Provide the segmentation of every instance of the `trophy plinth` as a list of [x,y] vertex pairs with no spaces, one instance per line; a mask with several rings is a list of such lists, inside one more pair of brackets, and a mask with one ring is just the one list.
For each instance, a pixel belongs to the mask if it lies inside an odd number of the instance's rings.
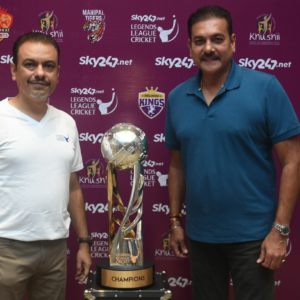
[[134,269],[130,267],[111,266],[108,259],[104,259],[97,262],[97,285],[106,287],[110,288],[123,289],[133,289],[147,287],[154,283],[154,277],[155,273],[154,264],[152,261],[145,259],[144,260],[143,266],[139,266]]
[[[101,151],[104,158],[107,162],[106,177],[108,201],[109,237],[109,260],[102,260],[97,263],[97,284],[105,287],[121,289],[130,289],[146,287],[154,284],[154,263],[148,260],[144,260],[142,226],[143,204],[143,194],[144,174],[142,164],[147,157],[148,151],[148,141],[143,131],[132,124],[122,123],[114,126],[104,134],[101,146]],[[117,170],[133,170],[133,180],[130,198],[127,206],[124,206],[119,190],[117,175]]]

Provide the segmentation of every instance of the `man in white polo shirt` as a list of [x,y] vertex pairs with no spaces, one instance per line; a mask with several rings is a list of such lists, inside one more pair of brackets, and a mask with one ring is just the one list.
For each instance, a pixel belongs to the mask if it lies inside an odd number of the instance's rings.
[[83,196],[78,179],[77,173],[83,166],[75,121],[67,114],[47,104],[47,99],[55,89],[58,82],[59,72],[59,48],[56,42],[50,37],[41,33],[28,33],[18,38],[13,47],[14,60],[11,66],[12,79],[17,83],[19,93],[15,97],[7,98],[0,102],[0,300],[20,300],[27,289],[28,300],[42,299],[61,300],[65,299],[66,272],[66,239],[69,233],[69,226],[71,221],[78,237],[79,249],[77,256],[77,272],[74,279],[82,281],[87,277],[91,262],[88,231],[85,213]]

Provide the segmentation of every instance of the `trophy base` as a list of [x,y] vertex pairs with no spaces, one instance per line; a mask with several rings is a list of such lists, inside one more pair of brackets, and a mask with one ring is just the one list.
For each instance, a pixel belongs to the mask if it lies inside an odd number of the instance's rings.
[[154,284],[155,266],[153,262],[149,260],[144,259],[144,266],[135,266],[133,270],[131,267],[110,266],[109,259],[104,259],[97,262],[97,275],[96,279],[97,285],[104,287],[120,289],[133,289],[142,288],[150,286]]

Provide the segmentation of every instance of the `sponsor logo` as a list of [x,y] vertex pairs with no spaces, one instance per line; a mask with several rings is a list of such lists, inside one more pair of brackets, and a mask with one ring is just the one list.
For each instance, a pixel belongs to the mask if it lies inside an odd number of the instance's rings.
[[170,234],[168,231],[163,237],[162,242],[164,251],[165,250],[169,250],[171,249],[170,244]]
[[[144,186],[149,187],[154,187],[156,182],[156,176],[159,176],[156,174],[161,172],[157,171],[156,171],[158,167],[161,167],[165,164],[163,162],[147,161],[145,161],[143,165],[144,167]],[[131,186],[133,183],[133,179],[134,175],[133,170],[130,170],[130,176]]]
[[158,166],[162,166],[165,164],[162,162],[157,162],[150,160],[146,161],[143,163],[144,168],[145,167],[151,167]]
[[170,236],[169,232],[165,232],[167,233],[162,234],[161,238],[161,242],[159,246],[160,247],[155,248],[155,260],[181,260],[177,258],[176,258],[174,253],[173,252],[170,247]]
[[98,159],[91,159],[85,162],[85,170],[84,168],[86,175],[84,176],[79,176],[79,181],[81,185],[82,188],[104,188],[106,187],[105,183],[104,172],[104,167],[100,160],[100,158]]
[[135,264],[138,258],[140,253],[138,249],[137,255],[133,256],[135,255],[124,253],[117,253],[116,256],[116,263],[124,265],[128,265]]
[[83,31],[85,31],[89,32],[87,36],[87,40],[88,40],[93,44],[100,41],[101,40],[103,36],[105,31],[106,25],[105,19],[106,17],[102,10],[83,10],[82,13],[84,17],[85,15],[85,22],[83,26]]
[[178,277],[179,278],[170,277],[168,280],[169,285],[172,287],[177,287],[177,286],[182,288],[186,288],[184,287],[188,286],[192,285],[192,281],[186,278]]
[[144,114],[146,116],[151,119],[155,118],[158,114],[159,115],[165,106],[165,94],[160,92],[157,92],[158,88],[157,87],[154,91],[152,86],[150,91],[146,86],[146,91],[141,93],[139,93],[138,104],[140,109]]
[[13,56],[7,55],[2,55],[0,58],[0,64],[9,64],[13,63]]
[[59,141],[67,142],[68,144],[69,140],[69,135],[66,136],[62,135],[56,135],[56,139]]
[[93,243],[91,247],[91,257],[94,258],[107,258],[108,256],[108,234],[106,233],[102,233],[94,232],[90,234],[93,239]]
[[[172,41],[178,36],[179,30],[179,25],[177,19],[176,21],[176,16],[173,16],[173,24],[169,22],[165,22],[166,25],[160,26],[154,22],[160,22],[165,20],[165,17],[161,18],[156,17],[151,15],[149,16],[143,15],[145,16],[131,15],[131,21],[136,21],[139,23],[131,23],[131,42],[136,43],[154,43],[159,40],[163,43],[167,43]],[[159,37],[159,39],[156,38]]]
[[[157,204],[154,204],[152,210],[154,212],[162,212],[166,214],[167,216],[170,212],[170,210],[168,205],[165,205],[161,203]],[[182,215],[186,215],[186,205],[184,204],[183,203],[181,213]]]
[[256,60],[247,58],[241,58],[239,61],[239,65],[243,67],[254,69],[268,69],[273,70],[276,68],[290,68],[292,63],[290,62],[279,62],[270,58],[266,59],[268,60],[260,59]]
[[104,93],[104,90],[98,90],[91,88],[85,88],[81,89],[77,88],[71,88],[71,94],[87,95],[102,94]]
[[4,39],[8,38],[9,37],[10,29],[13,23],[13,16],[6,11],[8,10],[0,7],[0,42]]
[[91,134],[87,132],[88,133],[80,133],[79,136],[79,141],[84,142],[92,142],[94,145],[96,142],[101,143],[102,141],[103,135],[104,135],[103,133],[95,134]]
[[51,36],[57,42],[63,42],[63,32],[62,30],[58,28],[58,23],[59,24],[57,15],[54,12],[54,10],[50,11],[45,11],[41,13],[38,15],[39,19],[39,30],[33,30],[33,32],[38,32],[38,31]]
[[89,204],[87,201],[85,204],[85,211],[90,212],[92,212],[94,215],[96,212],[100,213],[104,213],[108,211],[108,204],[105,205],[101,203],[95,204]]
[[160,203],[161,204],[154,204],[153,207],[152,211],[155,212],[162,212],[168,215],[170,211],[170,210],[168,205],[164,205]]
[[280,33],[275,31],[276,27],[276,23],[274,17],[270,14],[261,14],[263,15],[259,15],[256,19],[256,25],[257,31],[255,32],[251,32],[249,36],[249,44],[252,45],[280,45]]
[[165,186],[169,185],[167,183],[168,178],[168,174],[162,174],[161,172],[157,172],[156,174],[158,178],[158,183],[159,181],[160,186]]
[[154,136],[154,140],[152,141],[157,142],[165,142],[165,137],[163,133],[159,134],[155,134]]
[[110,56],[106,57],[108,58],[102,57],[95,58],[97,57],[95,57],[83,56],[79,58],[79,64],[82,65],[92,65],[94,68],[98,66],[100,67],[104,67],[108,66],[113,68],[118,65],[119,66],[125,66],[132,65],[132,59],[128,60],[119,60],[118,58],[114,58]]
[[155,59],[155,65],[158,66],[166,66],[170,68],[176,67],[174,68],[180,68],[184,67],[189,69],[193,66],[195,66],[193,59],[186,57],[182,58],[184,59],[178,58],[173,58],[159,57]]
[[106,239],[108,238],[108,234],[106,232],[102,233],[93,232],[92,234],[91,232],[91,237],[93,238]]
[[118,103],[118,99],[114,91],[114,89],[112,89],[112,99],[108,102],[103,102],[102,100],[98,99],[97,102],[98,108],[101,115],[107,115],[112,113],[116,110]]
[[98,99],[99,95],[92,97],[90,96],[97,94],[104,94],[104,90],[97,90],[90,88],[85,88],[81,89],[75,88],[71,88],[71,94],[79,94],[80,96],[72,96],[70,100],[70,109],[71,107],[70,113],[73,115],[95,115],[97,110],[102,115],[108,115],[112,113],[116,110],[118,103],[118,98],[113,88],[112,90],[112,95],[110,100],[104,102],[102,99]]
[[142,15],[144,16],[138,15],[132,15],[131,18],[132,21],[148,22],[152,22],[152,23],[156,21],[164,21],[165,19],[165,17],[158,17],[154,15]]

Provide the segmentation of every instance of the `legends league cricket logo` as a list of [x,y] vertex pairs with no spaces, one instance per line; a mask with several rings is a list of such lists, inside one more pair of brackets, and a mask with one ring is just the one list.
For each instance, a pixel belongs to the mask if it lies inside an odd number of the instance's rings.
[[8,38],[9,36],[10,29],[12,25],[13,21],[13,17],[11,14],[7,13],[7,8],[5,11],[5,9],[0,7],[0,40],[1,42],[4,38]]

